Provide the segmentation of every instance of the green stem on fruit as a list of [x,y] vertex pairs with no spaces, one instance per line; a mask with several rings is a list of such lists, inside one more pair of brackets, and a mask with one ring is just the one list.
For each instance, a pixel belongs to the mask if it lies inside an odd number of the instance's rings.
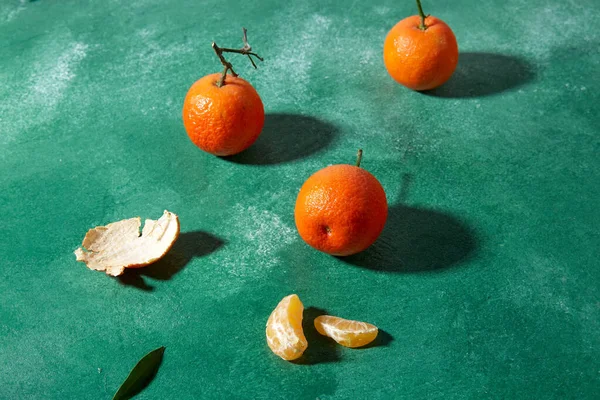
[[217,84],[218,87],[222,87],[225,83],[226,75],[229,70],[233,76],[236,77],[239,75],[233,70],[232,64],[227,61],[223,56],[223,52],[228,52],[233,53],[242,54],[247,56],[251,62],[254,68],[257,68],[252,56],[256,57],[260,62],[265,60],[257,54],[251,51],[252,49],[247,40],[247,32],[246,28],[243,28],[243,38],[242,38],[244,45],[241,49],[221,48],[214,42],[212,43],[212,47],[224,67],[223,73],[221,78]]
[[416,0],[417,5],[419,13],[421,20],[419,27],[419,29],[424,30],[428,29],[427,28],[427,26],[425,24],[425,19],[430,15],[425,15],[422,8],[420,0]]
[[361,149],[359,149],[357,154],[356,167],[360,167],[361,162],[363,153],[363,150]]

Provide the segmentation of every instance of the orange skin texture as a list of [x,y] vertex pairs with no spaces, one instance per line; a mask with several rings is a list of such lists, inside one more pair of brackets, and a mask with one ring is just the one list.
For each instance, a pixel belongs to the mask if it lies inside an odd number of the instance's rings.
[[454,34],[448,25],[438,18],[430,16],[425,19],[426,31],[419,28],[421,18],[415,15],[404,19],[399,22],[389,31],[384,43],[384,63],[389,74],[399,83],[411,89],[418,91],[430,90],[443,84],[451,77],[458,63],[458,46]]
[[221,87],[216,86],[222,75],[222,73],[216,73],[205,76],[194,83],[190,88],[185,98],[183,108],[183,120],[186,131],[192,142],[201,149],[209,153],[219,156],[224,156],[236,154],[250,147],[257,139],[263,128],[265,117],[263,104],[260,97],[254,88],[246,81],[240,77],[226,76],[225,84]]
[[298,195],[295,208],[295,221],[299,234],[306,243],[318,250],[335,256],[347,256],[364,250],[374,243],[383,230],[387,217],[388,207],[384,189],[376,178],[364,169],[349,165],[332,165],[315,173],[303,184]]

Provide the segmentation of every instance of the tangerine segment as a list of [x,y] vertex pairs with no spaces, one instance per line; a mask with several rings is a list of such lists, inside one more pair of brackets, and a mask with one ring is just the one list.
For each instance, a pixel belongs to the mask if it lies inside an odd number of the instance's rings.
[[266,336],[268,345],[273,352],[284,360],[294,360],[302,356],[303,352],[307,349],[308,344],[303,332],[302,325],[303,312],[304,308],[302,303],[297,295],[292,294],[283,298],[271,314],[268,319],[266,327]]
[[363,322],[345,319],[338,317],[327,315],[323,315],[317,317],[314,321],[315,328],[320,334],[331,338],[341,345],[353,348],[364,346],[372,342],[378,336],[378,328],[371,324]]

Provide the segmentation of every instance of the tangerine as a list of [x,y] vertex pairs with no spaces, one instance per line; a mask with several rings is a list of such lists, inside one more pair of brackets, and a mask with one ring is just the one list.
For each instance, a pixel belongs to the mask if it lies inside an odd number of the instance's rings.
[[354,348],[364,346],[372,342],[378,336],[378,328],[371,324],[364,322],[349,320],[338,317],[327,315],[323,315],[315,318],[314,325],[317,331],[322,335],[330,337],[342,346]]
[[295,210],[295,221],[299,234],[306,243],[318,250],[332,255],[345,256],[357,253],[366,249],[379,237],[385,225],[388,210],[385,192],[379,181],[367,171],[359,167],[362,153],[360,149],[356,166],[343,164],[329,166],[320,170],[307,179],[301,188],[296,201]]
[[266,333],[267,343],[270,349],[277,355],[285,360],[294,360],[302,356],[308,345],[307,341],[304,335],[302,325],[303,312],[304,308],[302,303],[296,294],[292,294],[283,298],[269,316],[266,327]]
[[399,83],[411,89],[418,91],[430,90],[443,84],[451,77],[458,63],[458,45],[454,34],[450,27],[443,21],[433,16],[425,16],[419,0],[417,0],[419,15],[411,16],[400,21],[390,30],[385,39],[383,53],[385,66],[389,74]]
[[217,86],[222,78],[221,72],[205,76],[194,83],[190,88],[185,98],[183,108],[183,120],[186,131],[189,137],[194,144],[206,152],[219,156],[233,155],[246,149],[255,142],[263,128],[265,117],[263,104],[259,95],[249,82],[239,77],[227,74],[225,82],[221,87]]
[[244,27],[242,40],[244,45],[241,49],[221,48],[213,41],[212,47],[224,68],[222,73],[210,74],[196,81],[190,88],[185,98],[183,108],[183,120],[186,131],[193,143],[206,152],[219,156],[226,156],[236,154],[246,149],[255,142],[262,130],[265,118],[262,100],[251,84],[237,75],[231,63],[224,58],[223,53],[227,52],[241,54],[247,56],[255,69],[254,57],[263,62],[263,58],[253,52],[247,38],[247,31]]

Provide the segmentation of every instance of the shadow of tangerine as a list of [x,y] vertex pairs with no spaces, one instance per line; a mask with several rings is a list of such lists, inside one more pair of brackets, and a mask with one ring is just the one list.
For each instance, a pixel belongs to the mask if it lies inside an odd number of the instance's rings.
[[257,165],[277,164],[302,159],[327,147],[333,141],[339,130],[330,123],[311,116],[283,113],[271,113],[265,115],[265,125],[257,141],[248,149],[238,154],[220,158],[235,163]]
[[313,364],[338,362],[340,359],[340,352],[339,345],[331,339],[318,333],[314,325],[314,321],[316,317],[327,314],[325,310],[313,307],[309,307],[304,310],[302,323],[303,331],[309,345],[303,355],[292,363],[312,365]]
[[390,344],[394,339],[392,335],[391,335],[386,331],[382,329],[378,328],[378,334],[374,341],[364,346],[355,348],[356,349],[360,350],[361,349],[369,349],[375,347],[386,347],[390,345]]
[[387,221],[384,230],[379,238],[373,245],[363,252],[348,257],[338,257],[341,261],[364,268],[388,272],[406,273],[423,272],[439,270],[456,265],[472,256],[478,246],[477,240],[474,233],[467,225],[450,214],[439,211],[402,205],[395,205],[389,208]]
[[459,54],[458,66],[450,80],[441,86],[432,90],[422,93],[438,97],[455,98],[482,97],[500,93],[515,88],[533,80],[536,75],[536,68],[532,63],[520,57],[486,52],[467,52]]

